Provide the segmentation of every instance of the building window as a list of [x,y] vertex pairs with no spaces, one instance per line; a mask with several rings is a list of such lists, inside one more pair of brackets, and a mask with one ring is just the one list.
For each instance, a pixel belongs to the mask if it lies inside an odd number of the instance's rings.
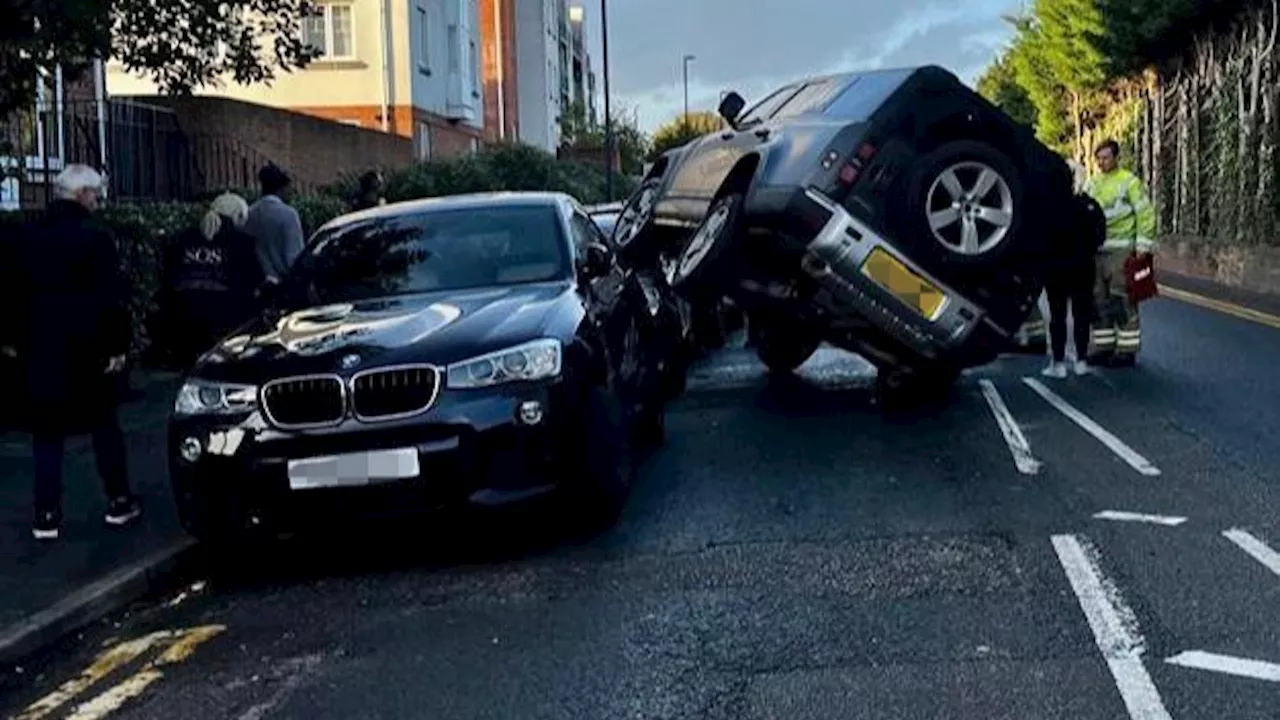
[[417,148],[418,160],[423,161],[430,160],[432,155],[431,134],[431,127],[426,121],[419,121],[418,126],[418,139]]
[[331,3],[318,6],[316,14],[304,19],[302,25],[302,39],[305,44],[317,50],[321,60],[347,60],[355,58],[354,45],[353,6],[349,4]]
[[451,23],[448,27],[448,37],[449,57],[448,68],[450,73],[459,73],[461,70],[461,62],[460,29],[458,23]]
[[478,153],[480,149],[480,142],[478,138],[472,137],[470,140],[470,152],[474,154]]
[[418,43],[418,66],[421,71],[427,74],[431,74],[430,55],[430,23],[427,9],[422,6],[416,7]]

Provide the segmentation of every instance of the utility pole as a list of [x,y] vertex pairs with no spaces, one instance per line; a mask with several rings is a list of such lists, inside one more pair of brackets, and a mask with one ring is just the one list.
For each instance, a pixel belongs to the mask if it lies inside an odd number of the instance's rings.
[[611,112],[608,36],[608,27],[607,0],[600,0],[601,6],[602,52],[602,62],[605,135],[604,139],[606,186],[606,201],[611,203],[614,199],[614,171],[613,164],[615,140]]
[[683,58],[683,79],[684,101],[684,108],[683,121],[686,131],[689,129],[689,63],[695,59],[694,55],[685,54]]

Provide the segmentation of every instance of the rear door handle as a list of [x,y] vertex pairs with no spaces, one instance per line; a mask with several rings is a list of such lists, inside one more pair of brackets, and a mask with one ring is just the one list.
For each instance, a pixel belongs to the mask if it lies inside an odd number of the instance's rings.
[[720,136],[722,140],[730,140],[735,137],[735,133],[732,131],[726,131],[722,132]]
[[754,133],[758,138],[762,139],[766,139],[770,134],[770,130],[767,128],[759,128]]

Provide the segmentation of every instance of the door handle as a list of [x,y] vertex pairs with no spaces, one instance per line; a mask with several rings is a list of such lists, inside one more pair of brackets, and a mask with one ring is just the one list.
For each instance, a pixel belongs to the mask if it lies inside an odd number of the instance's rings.
[[754,131],[755,136],[761,139],[767,139],[770,134],[770,130],[767,128],[761,128]]
[[735,133],[732,131],[726,131],[722,132],[720,136],[722,140],[730,140],[735,137]]

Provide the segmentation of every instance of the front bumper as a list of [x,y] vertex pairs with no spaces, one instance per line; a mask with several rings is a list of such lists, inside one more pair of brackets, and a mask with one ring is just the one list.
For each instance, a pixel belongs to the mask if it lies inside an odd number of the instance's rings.
[[[283,431],[269,426],[257,411],[243,419],[185,418],[172,420],[169,435],[170,476],[183,524],[196,535],[216,530],[234,531],[263,527],[276,531],[293,531],[340,520],[385,518],[451,507],[506,505],[547,494],[557,489],[575,407],[562,382],[483,390],[444,391],[436,405],[424,415],[397,421],[365,423],[350,419],[335,427],[302,431]],[[407,449],[416,454],[419,472],[414,477],[347,482],[342,486],[296,488],[290,479],[290,461]],[[190,458],[191,443],[200,445],[199,457]]]
[[[820,286],[819,301],[826,311],[838,317],[853,316],[872,326],[895,344],[917,355],[928,363],[968,366],[983,363],[995,356],[993,348],[1000,344],[999,331],[987,321],[982,309],[915,263],[886,238],[830,199],[811,189],[806,189],[793,201],[796,205],[793,214],[807,231],[815,233],[804,249],[801,264],[803,272]],[[890,256],[917,276],[933,286],[946,297],[928,316],[911,305],[892,289],[871,278],[864,270],[868,260],[877,250]]]

